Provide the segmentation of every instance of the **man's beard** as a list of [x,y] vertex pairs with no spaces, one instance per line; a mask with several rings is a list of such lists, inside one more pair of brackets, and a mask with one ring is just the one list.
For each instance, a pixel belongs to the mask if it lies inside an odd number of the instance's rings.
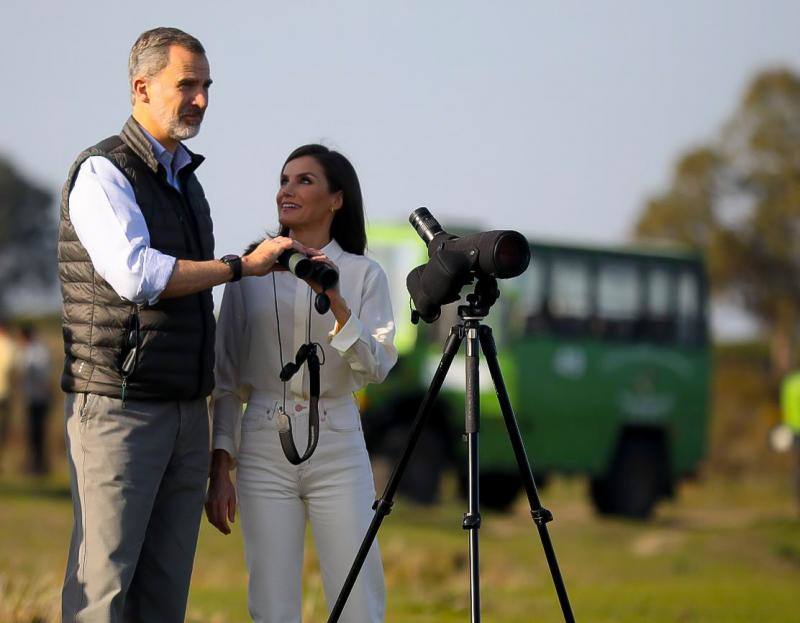
[[155,109],[154,114],[161,126],[166,128],[169,137],[174,140],[180,141],[192,138],[198,134],[201,126],[203,113],[201,112],[197,113],[201,121],[195,124],[185,122],[181,118],[181,114],[185,114],[185,112],[174,115],[171,111]]
[[170,119],[167,127],[170,138],[180,141],[192,138],[199,133],[202,121],[196,124],[190,124],[183,121],[178,117]]

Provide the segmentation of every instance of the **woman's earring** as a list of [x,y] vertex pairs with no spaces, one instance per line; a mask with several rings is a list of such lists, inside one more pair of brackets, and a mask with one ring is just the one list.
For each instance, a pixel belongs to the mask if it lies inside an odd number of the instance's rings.
[[330,209],[331,214],[334,214],[335,213],[335,209],[332,205]]

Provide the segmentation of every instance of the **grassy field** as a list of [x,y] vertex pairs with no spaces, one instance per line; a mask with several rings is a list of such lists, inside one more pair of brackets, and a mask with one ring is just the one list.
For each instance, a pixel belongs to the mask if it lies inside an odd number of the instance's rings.
[[[703,480],[682,486],[675,501],[660,505],[652,522],[638,523],[596,517],[588,503],[583,479],[556,479],[541,493],[543,503],[556,515],[550,531],[577,621],[599,623],[799,622],[800,618],[800,517],[791,497],[787,461],[767,449],[766,433],[779,417],[762,352],[723,349],[715,353],[714,413]],[[48,623],[59,620],[57,607],[71,525],[71,509],[64,461],[63,430],[59,405],[54,406],[49,428],[51,455],[56,458],[54,475],[43,482],[20,476],[23,423],[16,405],[11,449],[0,462],[0,623]],[[464,504],[450,495],[442,505],[432,509],[414,507],[400,499],[382,527],[380,537],[388,589],[387,622],[396,623],[469,621],[467,537],[460,527]],[[513,512],[505,515],[485,514],[481,531],[482,611],[486,623],[553,622],[563,621],[537,534],[523,500],[519,500]],[[239,531],[225,538],[203,522],[188,608],[188,621],[216,623],[247,621],[245,568]],[[309,546],[305,562],[304,622],[315,623],[327,620],[317,563]],[[61,339],[54,329],[47,333],[56,359]]]
[[[541,492],[543,501],[556,515],[550,531],[578,622],[798,622],[797,597],[800,584],[800,521],[788,493],[788,482],[777,480],[726,480],[719,478],[682,487],[677,501],[661,505],[653,521],[642,523],[597,518],[587,503],[582,480],[558,480]],[[414,507],[400,499],[380,532],[389,596],[387,622],[445,622],[470,620],[466,534],[460,528],[462,502],[452,499],[433,509]],[[56,476],[45,482],[0,478],[0,622],[57,621],[57,604],[71,522],[69,497],[63,477]],[[510,515],[485,514],[481,536],[483,621],[504,622],[563,621],[541,547],[522,498]],[[188,621],[219,622],[248,620],[246,606],[246,578],[240,533],[225,538],[203,523],[188,609]],[[326,621],[326,611],[315,557],[308,547],[305,564],[304,622]]]

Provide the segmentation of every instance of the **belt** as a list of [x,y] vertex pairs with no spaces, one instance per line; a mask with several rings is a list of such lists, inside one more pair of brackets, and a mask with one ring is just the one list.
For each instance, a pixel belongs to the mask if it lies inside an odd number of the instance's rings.
[[[270,408],[277,403],[282,403],[283,399],[282,394],[261,390],[253,390],[250,395],[247,402],[257,408]],[[319,402],[320,408],[326,411],[345,406],[354,406],[357,404],[353,394],[345,394],[346,395],[320,397]],[[291,412],[304,410],[309,407],[309,399],[306,397],[294,396],[296,397],[287,397],[286,403],[287,411]],[[299,405],[302,409],[296,409]]]

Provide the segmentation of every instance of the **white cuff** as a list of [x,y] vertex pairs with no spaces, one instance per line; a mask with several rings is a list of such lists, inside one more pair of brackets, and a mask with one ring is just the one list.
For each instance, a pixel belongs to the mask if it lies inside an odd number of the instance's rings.
[[143,271],[143,277],[140,291],[147,300],[150,305],[156,304],[170,279],[176,263],[176,258],[162,253],[154,249],[148,247],[144,252]]
[[359,338],[363,331],[363,325],[351,310],[350,317],[344,325],[335,333],[329,333],[331,346],[343,353],[349,349]]
[[226,435],[218,434],[214,436],[212,447],[213,450],[221,449],[227,452],[233,460],[231,466],[235,465],[237,452],[236,451],[236,445],[234,440]]

